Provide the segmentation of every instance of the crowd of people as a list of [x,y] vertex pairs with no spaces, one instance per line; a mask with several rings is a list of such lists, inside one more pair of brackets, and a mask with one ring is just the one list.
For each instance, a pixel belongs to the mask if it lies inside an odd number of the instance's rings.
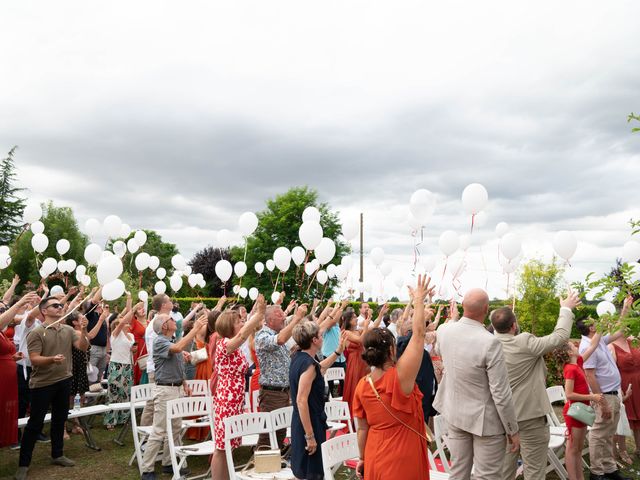
[[[216,449],[210,461],[214,480],[228,479],[224,419],[255,407],[264,413],[291,405],[293,409],[289,444],[285,443],[285,429],[275,433],[279,449],[289,451],[291,468],[297,479],[323,479],[321,444],[327,439],[325,372],[330,367],[344,368],[344,380],[332,386],[332,396],[342,396],[356,422],[360,457],[355,472],[367,480],[396,478],[429,479],[428,449],[432,418],[439,413],[445,418],[452,480],[474,479],[514,479],[521,458],[525,480],[545,479],[550,431],[545,356],[551,353],[563,368],[567,401],[564,410],[567,440],[565,462],[570,480],[583,480],[582,453],[588,435],[590,479],[624,479],[617,462],[630,462],[624,438],[631,435],[640,449],[640,381],[640,350],[632,346],[622,331],[599,334],[594,323],[579,319],[574,325],[582,336],[579,346],[569,341],[579,297],[571,291],[561,300],[559,317],[553,333],[543,337],[520,331],[513,309],[505,307],[489,312],[489,299],[485,291],[473,288],[464,295],[461,319],[455,301],[446,308],[432,308],[433,286],[428,278],[419,276],[405,308],[390,311],[384,304],[376,314],[363,302],[356,313],[347,301],[298,305],[294,299],[283,309],[284,293],[270,306],[260,294],[249,312],[240,304],[227,305],[224,296],[212,310],[195,301],[183,317],[178,304],[165,294],[154,295],[150,306],[127,297],[122,311],[104,301],[100,287],[92,290],[55,288],[15,295],[20,280],[16,277],[0,304],[0,405],[0,446],[21,449],[16,479],[26,479],[36,441],[49,441],[43,433],[45,415],[50,412],[51,463],[68,468],[75,463],[64,455],[64,439],[82,429],[66,418],[75,401],[105,381],[108,403],[129,402],[131,385],[154,383],[154,398],[145,405],[139,424],[154,427],[145,449],[141,468],[143,480],[155,479],[156,456],[162,450],[161,470],[166,473],[173,472],[167,446],[167,402],[190,393],[185,379],[207,380],[212,393],[214,432],[193,428],[184,437],[199,442],[212,435]],[[594,405],[596,417],[590,430],[572,414],[572,404]],[[128,421],[128,411],[105,413],[104,428],[111,429]],[[181,443],[180,423],[172,427],[175,443]],[[619,314],[626,317],[633,302],[628,298]],[[24,432],[19,432],[17,419],[29,416]],[[258,446],[271,444],[267,434],[259,436]],[[245,406],[245,392],[252,403]],[[185,463],[180,474],[189,473]],[[241,445],[235,438],[230,447]]]

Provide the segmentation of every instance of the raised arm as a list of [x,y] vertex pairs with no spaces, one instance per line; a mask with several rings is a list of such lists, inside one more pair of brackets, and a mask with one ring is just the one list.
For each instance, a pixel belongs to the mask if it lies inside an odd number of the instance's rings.
[[181,352],[188,346],[196,335],[199,330],[207,323],[208,319],[206,314],[199,317],[195,322],[192,328],[188,334],[184,336],[178,341],[174,343],[169,347],[169,351],[174,354]]
[[307,311],[307,304],[301,304],[297,309],[290,323],[281,330],[277,335],[277,344],[281,345],[285,344],[291,336],[294,328],[302,319],[306,315]]
[[10,286],[3,296],[2,301],[5,305],[8,305],[15,292],[15,289],[19,283],[20,279],[18,275],[16,274],[13,278]]
[[79,317],[80,325],[80,332],[75,332],[74,340],[73,345],[76,349],[83,351],[87,351],[90,347],[90,343],[88,337],[87,329],[88,321],[84,315]]
[[213,310],[222,312],[224,305],[227,299],[226,295],[222,295],[224,296],[220,297],[216,305]]
[[329,315],[319,324],[319,331],[320,335],[323,335],[325,331],[334,326],[339,320],[347,304],[347,300],[343,300],[340,304],[336,304]]
[[581,303],[578,294],[570,289],[565,298],[561,298],[559,316],[554,330],[548,335],[541,337],[530,335],[527,342],[529,349],[533,355],[541,356],[555,349],[569,340],[572,325],[573,325],[574,316],[572,310]]
[[385,303],[380,309],[377,319],[373,322],[372,328],[378,328],[384,316],[387,312],[389,308],[389,307],[388,303]]
[[[183,318],[183,325],[185,321],[189,321],[195,317],[197,312],[198,312],[204,307],[204,303],[200,303],[196,305],[196,307],[191,310],[185,318]],[[219,306],[225,303],[223,301],[220,305],[220,301],[218,302]],[[218,308],[217,304],[214,310]]]
[[110,313],[109,306],[105,303],[103,310],[98,319],[92,330],[88,332],[88,337],[91,341],[98,333],[102,325],[108,317]]
[[330,366],[340,357],[346,348],[347,340],[346,332],[341,332],[340,341],[337,349],[321,362],[320,361],[320,365],[322,376],[326,371]]
[[586,362],[595,351],[597,348],[600,341],[602,337],[600,333],[596,333],[592,338],[589,346],[581,355],[583,359],[583,362]]
[[40,301],[40,298],[36,292],[30,292],[25,295],[19,300],[11,307],[0,315],[0,330],[4,329],[8,325],[13,321],[16,315],[21,308],[28,304],[33,304],[37,305]]
[[312,425],[310,413],[308,399],[312,384],[316,376],[316,371],[312,363],[301,375],[299,381],[296,402],[298,409],[300,418],[305,434],[306,445],[305,449],[309,455],[313,455],[316,451],[317,447]]
[[261,328],[263,324],[265,316],[266,304],[264,297],[261,293],[256,300],[256,311],[240,330],[237,335],[236,335],[227,342],[227,354],[230,354],[242,345],[247,340],[250,335]]

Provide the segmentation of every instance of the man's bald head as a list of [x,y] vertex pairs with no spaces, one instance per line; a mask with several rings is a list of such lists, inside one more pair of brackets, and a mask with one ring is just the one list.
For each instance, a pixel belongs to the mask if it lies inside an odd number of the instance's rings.
[[483,323],[488,313],[489,301],[487,293],[484,290],[476,288],[478,289],[473,289],[466,293],[463,299],[463,315],[466,317],[477,321]]

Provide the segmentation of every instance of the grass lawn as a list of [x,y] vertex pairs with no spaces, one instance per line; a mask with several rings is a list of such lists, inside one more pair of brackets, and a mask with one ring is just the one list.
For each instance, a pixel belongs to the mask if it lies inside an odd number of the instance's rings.
[[[77,462],[76,466],[71,468],[64,468],[50,465],[50,444],[37,444],[34,452],[32,464],[29,471],[29,479],[36,480],[96,480],[115,479],[132,480],[140,478],[136,464],[128,467],[128,462],[133,450],[133,441],[129,432],[122,448],[113,442],[120,430],[108,431],[99,425],[96,418],[96,426],[93,431],[96,443],[101,447],[102,451],[94,451],[85,446],[83,437],[79,435],[72,435],[70,440],[65,443],[65,455]],[[13,478],[18,462],[19,451],[11,451],[7,448],[0,450],[0,479],[8,479]],[[188,462],[193,474],[204,473],[207,469],[207,458],[191,457]],[[234,455],[235,461],[245,463],[251,454],[250,449],[246,447],[238,448]],[[632,466],[623,470],[625,474],[635,479],[640,479],[640,461],[636,460]],[[350,477],[347,472],[339,472],[338,479],[345,480]],[[633,453],[633,441],[628,439],[627,444],[629,451]],[[557,480],[556,474],[549,474],[546,478]],[[159,478],[169,479],[170,475],[159,475]],[[156,471],[160,473],[160,468],[158,463]]]

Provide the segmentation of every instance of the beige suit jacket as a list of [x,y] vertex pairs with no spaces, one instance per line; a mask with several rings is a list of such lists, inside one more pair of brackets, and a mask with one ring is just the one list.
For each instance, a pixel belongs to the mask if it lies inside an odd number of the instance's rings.
[[544,416],[551,411],[546,391],[546,366],[543,356],[568,341],[574,317],[573,312],[568,308],[562,306],[555,329],[551,334],[543,337],[537,337],[530,333],[523,333],[516,335],[495,333],[502,345],[518,421],[524,421]]
[[457,322],[444,324],[437,330],[437,348],[442,358],[444,369],[444,374],[434,401],[434,408],[443,415],[449,424],[478,436],[485,436],[517,433],[518,427],[514,407],[501,345],[498,339],[490,333],[477,321],[464,317]]

